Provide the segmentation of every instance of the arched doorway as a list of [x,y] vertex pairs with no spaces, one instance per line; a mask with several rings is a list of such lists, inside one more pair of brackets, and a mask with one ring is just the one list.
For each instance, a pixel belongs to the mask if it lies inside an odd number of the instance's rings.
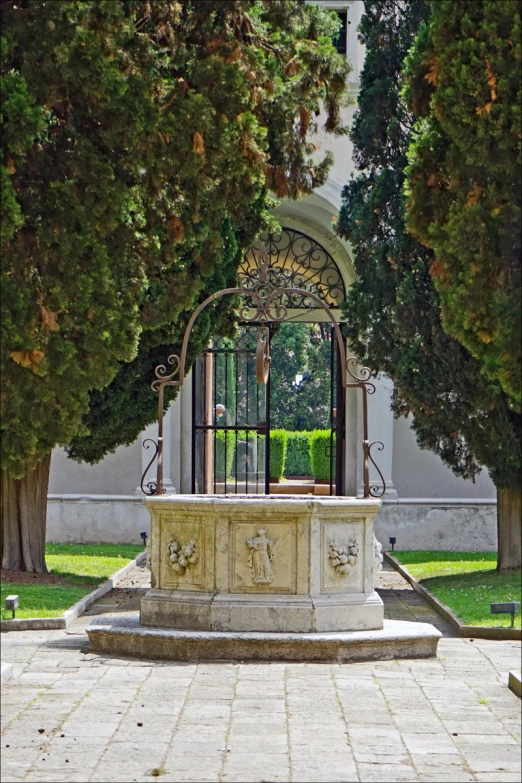
[[[295,494],[297,485],[277,484],[277,461],[281,443],[271,426],[271,386],[256,383],[256,349],[260,330],[274,341],[273,359],[277,358],[276,335],[279,325],[252,321],[248,311],[235,339],[216,338],[194,366],[193,397],[192,491],[196,493],[267,494],[287,489]],[[264,234],[259,238],[267,252],[264,256],[269,280],[281,287],[300,291],[289,291],[279,303],[285,310],[285,326],[293,321],[320,325],[320,333],[328,343],[328,387],[325,391],[329,413],[323,444],[326,469],[319,487],[302,486],[300,491],[344,495],[343,479],[344,431],[344,399],[336,338],[322,303],[332,310],[338,311],[346,295],[344,281],[334,258],[318,241],[295,229],[283,228],[276,234]],[[255,244],[246,255],[239,269],[239,285],[244,289],[253,289],[259,282],[261,250]]]

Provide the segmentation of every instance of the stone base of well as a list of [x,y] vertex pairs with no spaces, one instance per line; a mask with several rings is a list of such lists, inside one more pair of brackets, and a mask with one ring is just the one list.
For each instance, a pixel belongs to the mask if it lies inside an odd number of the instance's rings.
[[440,632],[430,624],[411,622],[385,620],[382,630],[326,633],[277,633],[192,631],[142,627],[137,614],[131,618],[125,618],[111,625],[93,624],[87,628],[90,652],[159,660],[186,661],[283,661],[306,662],[356,662],[405,658],[426,658],[435,656]]
[[383,628],[383,602],[375,591],[369,594],[329,595],[249,595],[219,594],[156,590],[151,589],[141,601],[141,622],[143,626],[162,627],[198,631],[222,631],[302,633],[313,632],[351,631]]

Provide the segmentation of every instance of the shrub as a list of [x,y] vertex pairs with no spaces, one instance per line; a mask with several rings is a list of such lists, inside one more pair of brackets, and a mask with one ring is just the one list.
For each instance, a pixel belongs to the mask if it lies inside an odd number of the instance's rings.
[[310,447],[309,443],[311,432],[299,431],[301,432],[288,432],[287,447],[284,474],[286,476],[309,476],[312,472],[310,457]]
[[269,458],[270,468],[270,479],[279,479],[283,476],[287,446],[287,438],[288,434],[286,430],[275,430],[270,432],[270,454]]
[[310,457],[312,473],[316,480],[326,480],[331,478],[331,430],[314,430],[310,435]]
[[[231,476],[235,450],[235,441],[234,432],[227,432],[223,430],[216,430],[215,435],[215,451],[214,455],[215,463],[215,476],[217,481],[223,481]],[[226,445],[226,456],[225,453],[225,443]],[[226,466],[225,463],[225,455],[226,457]]]

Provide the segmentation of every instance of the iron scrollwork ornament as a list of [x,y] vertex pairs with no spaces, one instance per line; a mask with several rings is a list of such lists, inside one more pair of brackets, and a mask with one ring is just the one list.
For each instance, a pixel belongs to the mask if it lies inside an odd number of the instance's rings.
[[268,279],[274,287],[287,289],[284,303],[287,308],[308,309],[318,306],[307,296],[307,292],[315,293],[328,307],[339,307],[346,297],[344,282],[333,257],[315,240],[299,231],[283,227],[279,233],[265,233],[260,236],[259,246],[253,246],[246,256],[239,270],[241,285],[245,288],[254,288],[258,281],[259,257],[268,261]]
[[154,452],[149,462],[142,475],[140,483],[140,487],[143,493],[151,496],[157,494],[157,482],[150,480],[145,485],[145,479],[147,474],[158,454],[159,447],[157,442],[150,438],[146,438],[143,443],[143,448],[148,450],[150,448],[149,444],[152,444],[154,448]]
[[368,445],[368,457],[377,471],[380,477],[381,481],[381,485],[376,484],[370,487],[370,496],[376,498],[382,497],[386,490],[386,484],[382,473],[378,466],[374,460],[371,454],[371,450],[373,446],[377,445],[378,452],[384,450],[384,444],[380,441],[374,441]]
[[[375,385],[370,380],[372,372],[369,367],[359,366],[358,361],[356,357],[349,357],[346,361],[346,370],[348,375],[358,384],[364,386],[368,394],[374,394],[376,390]],[[358,374],[352,371],[352,367],[358,367]]]
[[167,358],[167,364],[172,365],[174,369],[169,370],[165,365],[160,365],[155,368],[156,379],[152,382],[151,387],[153,391],[159,391],[161,385],[167,383],[170,385],[178,385],[180,380],[172,381],[177,376],[179,376],[180,366],[180,357],[174,353]]

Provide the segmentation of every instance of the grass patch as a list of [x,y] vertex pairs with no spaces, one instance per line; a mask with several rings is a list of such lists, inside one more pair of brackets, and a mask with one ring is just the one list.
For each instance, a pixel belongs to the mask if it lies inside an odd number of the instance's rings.
[[83,544],[46,544],[46,560],[48,569],[52,574],[65,578],[72,584],[95,586],[105,580],[144,550],[141,545],[95,544],[91,545]]
[[10,594],[17,594],[20,598],[20,606],[16,613],[18,619],[61,616],[63,612],[143,551],[143,547],[138,545],[101,544],[97,545],[77,544],[46,544],[46,558],[47,566],[52,576],[59,578],[59,584],[38,583],[37,576],[34,583],[29,582],[3,581],[1,587],[1,619],[11,619],[13,613],[5,610],[5,597]]
[[[428,590],[443,603],[450,608],[461,621],[468,625],[495,627],[509,627],[511,622],[510,615],[490,615],[490,603],[521,600],[522,583],[520,570],[502,573],[496,572],[497,554],[488,552],[408,551],[397,551],[391,554]],[[522,627],[520,612],[515,617],[515,627]]]
[[16,611],[16,619],[41,618],[57,617],[62,615],[65,610],[69,608],[77,601],[90,592],[94,588],[68,587],[62,585],[28,584],[12,582],[3,582],[1,588],[1,599],[2,603],[1,616],[2,621],[12,619],[12,612],[5,610],[5,596],[16,593],[20,598],[20,606]]

